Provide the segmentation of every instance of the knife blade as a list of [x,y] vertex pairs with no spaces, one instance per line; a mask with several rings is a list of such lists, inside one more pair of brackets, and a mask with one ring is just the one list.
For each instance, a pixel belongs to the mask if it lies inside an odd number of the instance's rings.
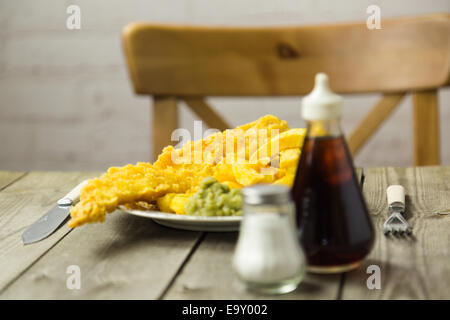
[[87,184],[88,180],[84,180],[62,198],[58,200],[56,205],[29,227],[22,235],[23,244],[30,244],[46,238],[56,231],[70,215],[70,209],[75,203],[79,201],[81,189]]

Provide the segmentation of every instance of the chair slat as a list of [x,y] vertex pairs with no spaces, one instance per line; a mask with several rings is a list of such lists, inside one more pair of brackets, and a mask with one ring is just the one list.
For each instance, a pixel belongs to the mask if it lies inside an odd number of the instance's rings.
[[358,124],[351,134],[347,138],[350,151],[352,155],[356,155],[369,138],[376,132],[379,127],[390,115],[393,112],[405,95],[405,93],[395,93],[393,94],[384,94],[382,98],[369,112]]
[[437,14],[411,18],[384,19],[381,30],[369,30],[364,22],[319,26],[281,27],[214,27],[157,25],[141,23],[132,23],[125,27],[123,34],[124,47],[135,91],[142,94],[167,94],[179,96],[260,96],[301,95],[308,93],[312,89],[314,76],[318,72],[329,73],[332,89],[340,93],[393,92],[435,88],[445,85],[449,80],[450,60],[450,14]]
[[201,98],[191,98],[187,97],[183,99],[191,110],[198,116],[205,121],[207,125],[211,128],[217,129],[221,131],[231,128],[231,126],[219,115]]

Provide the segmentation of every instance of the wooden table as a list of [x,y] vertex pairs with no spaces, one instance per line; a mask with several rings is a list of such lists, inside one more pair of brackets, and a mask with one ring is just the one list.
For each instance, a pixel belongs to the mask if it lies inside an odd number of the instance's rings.
[[[99,173],[59,172],[0,172],[0,299],[251,299],[266,299],[275,297],[250,294],[243,289],[233,275],[230,264],[238,233],[209,233],[182,231],[162,227],[150,220],[116,212],[108,216],[105,223],[84,226],[74,230],[64,226],[46,240],[31,245],[23,246],[21,238],[22,232],[55,204],[56,200],[85,178],[95,177]],[[372,168],[364,170],[363,188],[377,233],[375,245],[370,255],[356,271],[340,275],[308,275],[296,291],[276,298],[289,299],[450,299],[450,216],[437,213],[450,209],[450,167],[419,167],[415,168]],[[388,213],[385,196],[386,186],[400,183],[406,188],[408,212],[406,216],[413,228],[414,236],[408,239],[385,237],[382,233],[382,224]],[[366,283],[370,274],[366,273],[368,265],[378,265],[381,270],[381,289],[368,290]],[[67,289],[68,269],[72,265],[79,266],[81,273],[81,289],[73,290]]]

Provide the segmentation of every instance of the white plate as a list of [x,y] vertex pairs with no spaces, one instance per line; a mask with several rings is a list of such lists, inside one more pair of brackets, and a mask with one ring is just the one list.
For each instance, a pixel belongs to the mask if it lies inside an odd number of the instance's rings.
[[119,210],[130,214],[154,220],[157,223],[164,226],[180,229],[194,231],[221,232],[229,232],[238,231],[242,217],[240,216],[229,216],[207,217],[197,216],[181,215],[150,210],[142,210],[130,209],[123,206],[119,206]]

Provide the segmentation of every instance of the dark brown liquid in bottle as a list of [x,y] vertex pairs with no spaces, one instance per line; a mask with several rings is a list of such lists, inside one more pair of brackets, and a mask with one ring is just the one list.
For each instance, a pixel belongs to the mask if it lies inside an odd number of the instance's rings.
[[304,143],[293,189],[293,199],[296,203],[296,212],[300,241],[305,251],[310,270],[320,272],[340,272],[352,269],[370,252],[374,239],[374,231],[360,187],[359,183],[354,172],[353,165],[346,143],[342,137],[307,137]]

